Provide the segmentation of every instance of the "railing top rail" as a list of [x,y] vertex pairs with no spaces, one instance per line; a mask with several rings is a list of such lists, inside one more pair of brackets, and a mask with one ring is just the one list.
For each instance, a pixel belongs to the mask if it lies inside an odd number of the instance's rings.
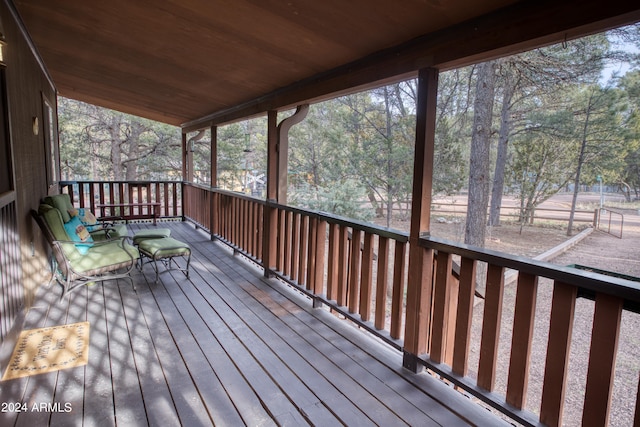
[[547,278],[579,287],[582,291],[583,296],[591,296],[597,293],[603,293],[625,299],[625,309],[640,313],[640,283],[625,279],[568,267],[561,266],[520,256],[507,254],[492,250],[480,248],[430,236],[422,236],[419,244],[423,247],[463,256],[503,267],[517,270],[521,272]]
[[85,184],[129,184],[142,185],[160,183],[184,183],[180,180],[136,180],[132,181],[124,180],[68,180],[66,181],[59,181],[58,185],[64,186],[68,185]]
[[256,203],[262,204],[266,204],[266,201],[263,199],[250,196],[240,192],[233,191],[221,189],[216,187],[212,187],[200,184],[188,182],[184,182],[183,185],[192,187],[207,191],[229,196],[235,197]]

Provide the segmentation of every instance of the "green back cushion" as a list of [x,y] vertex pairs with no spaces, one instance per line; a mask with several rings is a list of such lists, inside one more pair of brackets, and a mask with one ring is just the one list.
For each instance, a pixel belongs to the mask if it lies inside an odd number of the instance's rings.
[[68,194],[60,194],[58,195],[48,196],[44,198],[44,203],[52,206],[59,210],[62,217],[63,222],[66,223],[70,221],[71,217],[68,211],[73,208]]
[[39,212],[42,217],[49,227],[55,240],[67,241],[70,240],[64,227],[64,223],[59,210],[43,204],[44,205],[40,205]]

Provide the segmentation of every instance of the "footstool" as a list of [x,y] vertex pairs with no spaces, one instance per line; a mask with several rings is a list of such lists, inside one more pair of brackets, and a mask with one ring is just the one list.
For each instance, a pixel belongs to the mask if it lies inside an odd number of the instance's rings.
[[171,230],[166,228],[159,228],[155,229],[147,229],[138,231],[134,234],[133,241],[133,245],[138,245],[141,241],[149,239],[153,239],[170,237],[171,233]]
[[188,279],[191,253],[190,247],[185,243],[170,237],[164,237],[160,238],[149,238],[138,241],[137,246],[140,253],[140,271],[144,265],[144,258],[148,258],[147,263],[152,263],[156,274],[156,282],[158,281],[159,275],[157,261],[162,261],[167,269],[171,270],[172,260],[176,257],[181,257],[186,258],[186,268],[181,268],[174,260],[175,269],[182,271]]

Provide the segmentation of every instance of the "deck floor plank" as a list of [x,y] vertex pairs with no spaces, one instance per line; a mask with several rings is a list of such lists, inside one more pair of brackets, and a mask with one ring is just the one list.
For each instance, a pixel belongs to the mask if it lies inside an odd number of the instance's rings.
[[[39,375],[27,377],[27,386],[22,400],[27,406],[28,410],[19,414],[16,424],[17,427],[31,427],[35,425],[47,425],[51,416],[50,412],[46,410],[40,411],[41,404],[53,403],[54,399],[59,372],[53,372],[47,375]],[[68,313],[69,309],[68,305],[63,304],[52,304],[48,311],[45,319],[37,318],[34,323],[24,329],[32,329],[49,327],[67,324]]]
[[[163,368],[164,374],[181,424],[187,426],[209,426],[212,422],[206,407],[200,397],[199,393],[177,345],[154,297],[149,286],[139,286],[138,293],[140,299],[141,309],[147,324],[158,355],[159,361]],[[141,274],[140,281],[147,282]]]
[[[60,287],[41,288],[34,306],[25,317],[25,330],[87,320],[91,325],[89,363],[85,366],[0,383],[0,400],[71,404],[72,412],[0,414],[0,425],[44,425],[127,426],[168,425],[199,426],[222,425],[352,425],[504,425],[501,421],[429,375],[415,375],[403,369],[401,353],[365,335],[324,309],[313,309],[309,299],[275,279],[264,279],[261,269],[202,232],[185,223],[159,223],[158,227],[171,228],[173,238],[190,243],[193,253],[189,280],[178,270],[167,271],[160,265],[160,280],[156,284],[153,269],[148,265],[133,274],[136,290],[125,280],[79,289],[60,302]],[[130,233],[153,226],[130,224]]]
[[[128,325],[126,321],[123,304],[117,286],[110,284],[104,286],[105,300],[106,322],[108,326],[108,353],[110,357],[111,373],[113,381],[113,396],[115,408],[115,419],[118,424],[133,425],[141,425],[147,418],[144,399],[136,366],[130,335],[135,336],[136,332],[134,325]],[[125,285],[126,281],[121,281],[121,286]]]
[[[80,408],[83,406],[84,394],[84,387],[86,366],[58,371],[58,379],[55,396],[53,401],[58,409],[51,413],[51,418],[49,422],[52,425],[82,425],[83,412],[71,410],[74,408]],[[88,293],[87,289],[82,289],[77,292],[73,299],[74,303],[69,305],[67,323],[83,322],[87,320],[87,311]]]
[[[311,357],[307,359],[297,351],[290,343],[298,339],[292,331],[285,331],[280,335],[268,325],[272,321],[279,323],[278,318],[263,319],[250,310],[244,303],[243,299],[251,299],[250,294],[237,299],[223,286],[218,286],[215,292],[210,292],[205,296],[214,307],[223,306],[225,301],[234,310],[224,310],[219,313],[231,328],[238,328],[236,334],[246,334],[248,330],[260,338],[267,347],[266,351],[273,353],[321,400],[333,412],[344,422],[348,425],[369,425],[373,423],[369,417],[375,409],[375,402],[371,401],[372,407],[367,407],[366,413],[351,401],[347,395],[350,392],[356,393],[359,391],[340,389],[336,388],[315,366],[318,361]],[[230,280],[226,275],[222,280]],[[197,270],[199,266],[196,264],[193,268]]]
[[[233,314],[224,308],[217,308],[226,312],[227,324],[218,316],[206,315],[206,321],[209,328],[214,331],[217,339],[244,374],[251,387],[260,398],[263,404],[276,419],[284,416],[300,425],[308,422],[305,416],[317,423],[330,421],[333,417],[331,413],[322,407],[319,400],[305,387],[298,380],[281,360],[274,357],[257,335],[244,325],[240,317],[232,318]],[[213,304],[211,295],[195,293],[193,288],[189,288],[184,291],[189,297],[194,305],[206,313],[208,305],[205,300]],[[196,283],[201,279],[195,278],[192,272],[192,278]],[[306,416],[300,415],[301,409]],[[220,307],[220,303],[215,306]]]
[[[218,330],[212,331],[198,311],[197,305],[203,302],[201,298],[190,300],[182,291],[178,284],[170,284],[166,288],[176,305],[177,309],[186,321],[195,340],[200,343],[208,343],[200,348],[209,364],[213,367],[222,386],[229,397],[234,403],[240,417],[249,425],[254,421],[261,425],[269,425],[272,420],[251,388],[243,374],[235,364],[233,359],[220,344],[217,337]],[[204,314],[210,317],[215,317],[215,313],[211,313],[211,307],[207,305]],[[191,286],[184,286],[191,289]]]
[[243,422],[234,405],[227,395],[214,370],[209,363],[200,345],[190,331],[187,321],[179,311],[175,301],[167,293],[164,287],[149,285],[174,339],[189,370],[192,379],[209,414],[212,421],[219,420],[225,420],[231,425],[242,425]]
[[162,365],[159,360],[156,347],[149,331],[149,327],[144,316],[139,315],[141,308],[139,298],[130,286],[120,286],[119,288],[126,325],[126,329],[122,330],[124,334],[128,335],[133,353],[133,357],[143,399],[145,412],[150,426],[156,426],[179,425],[179,420],[173,400],[167,384]]
[[[380,425],[400,425],[404,422],[365,390],[358,380],[347,375],[336,375],[343,367],[335,362],[339,355],[328,353],[324,354],[313,347],[285,323],[284,319],[273,313],[278,313],[285,317],[289,314],[283,307],[276,307],[269,295],[263,292],[256,292],[243,280],[236,280],[226,274],[221,278],[223,283],[230,283],[230,288],[225,287],[220,289],[225,300],[232,301],[234,308],[243,306],[249,311],[243,311],[242,318],[255,315],[256,321],[251,322],[254,327],[261,326],[260,333],[272,347],[271,351],[281,354],[286,346],[295,353],[295,357],[310,361],[310,366],[301,368],[305,370],[312,369],[326,381],[323,398],[327,398],[328,390],[339,390],[344,397],[345,401],[344,405],[351,406],[355,408],[367,408],[366,415],[373,423]],[[271,333],[282,339],[283,343],[279,343],[273,338],[268,338]],[[313,378],[309,384],[323,384],[323,382]],[[285,356],[280,357],[288,357],[290,361],[291,355]],[[353,420],[346,420],[349,424]],[[337,400],[335,394],[333,398]]]

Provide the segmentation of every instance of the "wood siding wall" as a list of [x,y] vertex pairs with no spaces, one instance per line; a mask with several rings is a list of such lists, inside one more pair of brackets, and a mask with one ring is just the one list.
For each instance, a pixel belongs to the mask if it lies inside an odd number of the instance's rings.
[[[2,0],[0,4],[1,30],[5,36],[7,44],[4,50],[5,71],[9,114],[10,144],[13,156],[14,187],[15,191],[15,227],[17,231],[16,239],[12,244],[20,254],[19,261],[13,260],[16,273],[12,279],[23,286],[26,306],[30,305],[37,287],[46,281],[47,277],[42,273],[48,270],[47,251],[43,238],[32,221],[29,213],[31,209],[37,209],[40,199],[47,194],[50,186],[55,191],[55,183],[50,181],[47,159],[51,149],[45,145],[44,117],[43,104],[45,98],[53,103],[54,117],[57,117],[56,101],[56,90],[24,31],[12,4]],[[11,159],[6,159],[0,168],[10,168]],[[56,137],[54,148],[57,152],[57,123],[53,123]],[[38,122],[38,133],[34,132],[34,120],[37,116]]]

